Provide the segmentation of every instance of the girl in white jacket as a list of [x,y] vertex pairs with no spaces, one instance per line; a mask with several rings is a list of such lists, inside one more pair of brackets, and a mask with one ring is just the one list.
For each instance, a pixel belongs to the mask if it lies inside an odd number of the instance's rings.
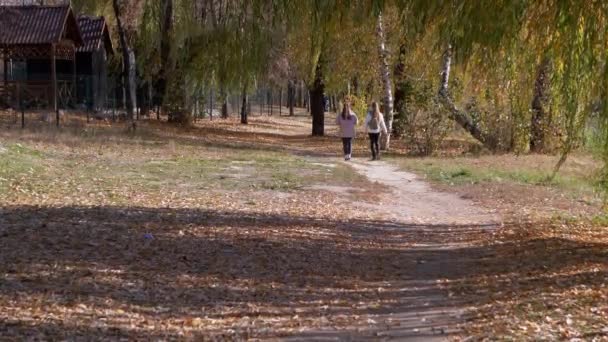
[[380,158],[379,139],[381,133],[387,134],[387,130],[383,115],[380,111],[378,102],[373,102],[371,110],[368,113],[365,120],[365,129],[369,136],[370,142],[370,146],[372,154],[372,160],[377,160]]

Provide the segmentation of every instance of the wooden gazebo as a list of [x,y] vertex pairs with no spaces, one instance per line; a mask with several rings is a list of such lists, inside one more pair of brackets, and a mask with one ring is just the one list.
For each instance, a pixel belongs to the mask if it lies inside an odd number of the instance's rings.
[[113,54],[113,48],[108,26],[104,17],[98,17],[83,15],[78,16],[79,27],[83,38],[84,44],[76,49],[76,62],[78,94],[78,103],[85,104],[94,109],[100,109],[104,107],[108,93],[108,69],[107,65],[109,56]]
[[0,6],[0,59],[2,75],[2,82],[0,88],[0,102],[13,107],[21,103],[33,107],[52,108],[56,110],[60,107],[65,107],[76,102],[76,49],[83,45],[83,40],[74,14],[70,6]]

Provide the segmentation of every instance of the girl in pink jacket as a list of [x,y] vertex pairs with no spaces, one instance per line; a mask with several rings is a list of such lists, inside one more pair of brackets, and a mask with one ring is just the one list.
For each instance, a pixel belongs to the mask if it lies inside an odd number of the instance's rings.
[[336,117],[336,123],[340,130],[340,135],[342,139],[344,155],[345,160],[350,160],[352,151],[352,142],[355,137],[355,131],[358,119],[354,112],[351,110],[350,103],[346,102],[341,113]]

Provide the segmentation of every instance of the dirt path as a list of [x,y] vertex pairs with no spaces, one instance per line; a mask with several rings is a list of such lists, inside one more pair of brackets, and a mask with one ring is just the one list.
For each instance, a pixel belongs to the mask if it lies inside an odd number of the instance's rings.
[[[399,272],[404,272],[405,276],[391,276],[392,280],[385,285],[395,291],[397,299],[393,306],[381,308],[373,313],[361,318],[362,325],[339,331],[309,331],[291,340],[370,340],[445,341],[457,334],[461,324],[465,323],[467,315],[467,298],[454,298],[448,289],[441,284],[446,281],[466,278],[475,274],[475,263],[485,256],[485,252],[473,244],[475,234],[489,232],[499,226],[500,217],[490,211],[478,207],[473,203],[454,194],[436,191],[414,174],[402,171],[387,162],[379,161],[371,162],[353,159],[349,165],[373,182],[388,186],[390,190],[382,197],[381,204],[357,203],[383,215],[392,225],[377,225],[367,233],[389,248],[390,244],[404,246],[398,253],[399,257]],[[401,237],[402,241],[395,241],[395,234]]]
[[455,194],[435,191],[424,181],[414,174],[400,170],[394,166],[382,161],[369,162],[365,161],[355,161],[350,164],[358,173],[366,176],[369,180],[388,186],[392,191],[386,204],[374,206],[376,209],[384,212],[390,217],[401,222],[414,223],[455,224],[489,224],[498,222],[498,216],[488,211],[478,208],[471,202],[462,198]]

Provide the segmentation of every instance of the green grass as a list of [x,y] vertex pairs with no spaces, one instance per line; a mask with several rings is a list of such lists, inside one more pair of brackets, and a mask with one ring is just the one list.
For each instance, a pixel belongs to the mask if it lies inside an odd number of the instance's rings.
[[[467,167],[457,166],[437,166],[429,165],[419,169],[416,171],[422,171],[432,179],[452,184],[475,184],[485,182],[504,182],[509,181],[523,184],[544,185],[549,184],[548,174],[529,170],[511,171],[506,171],[494,169],[483,169],[481,170]],[[558,176],[553,182],[557,184],[561,182],[561,177]]]
[[548,186],[570,191],[581,192],[596,192],[596,182],[594,176],[586,173],[587,169],[576,172],[569,170],[558,174],[554,179],[550,179],[552,164],[548,163],[546,167],[528,166],[516,163],[508,164],[505,168],[504,159],[508,157],[501,156],[501,163],[494,163],[491,159],[487,158],[479,165],[474,164],[475,160],[470,158],[420,159],[394,160],[405,169],[421,174],[433,181],[451,185],[459,185],[493,183],[512,183],[530,185]]
[[44,172],[44,167],[40,162],[44,157],[42,153],[18,143],[5,146],[0,145],[0,194],[5,194],[12,190],[20,191],[25,190],[29,187],[27,179],[35,176]]
[[83,145],[72,148],[55,148],[51,145],[36,145],[24,143],[4,145],[0,154],[0,200],[7,203],[17,200],[34,202],[43,199],[51,198],[77,202],[85,198],[84,203],[105,203],[123,205],[131,203],[133,196],[163,196],[169,193],[177,193],[181,196],[203,194],[210,190],[237,191],[245,190],[298,191],[307,185],[326,180],[338,182],[355,180],[355,172],[345,167],[328,168],[315,164],[304,158],[278,152],[258,151],[240,151],[232,149],[207,149],[175,144],[161,148],[147,144],[134,144],[131,150],[118,143],[107,143],[103,147]]

